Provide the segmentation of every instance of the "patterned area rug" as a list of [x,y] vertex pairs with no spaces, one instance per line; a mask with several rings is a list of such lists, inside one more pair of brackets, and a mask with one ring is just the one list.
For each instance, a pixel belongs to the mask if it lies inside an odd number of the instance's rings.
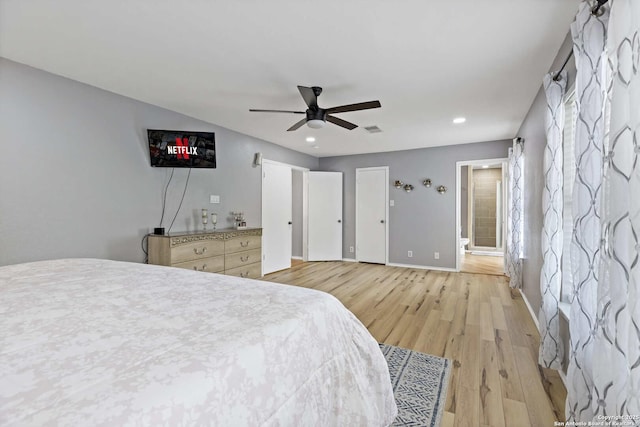
[[379,344],[388,364],[395,398],[398,408],[398,415],[392,426],[425,426],[434,427],[439,426],[445,402],[450,370],[450,360],[389,345]]

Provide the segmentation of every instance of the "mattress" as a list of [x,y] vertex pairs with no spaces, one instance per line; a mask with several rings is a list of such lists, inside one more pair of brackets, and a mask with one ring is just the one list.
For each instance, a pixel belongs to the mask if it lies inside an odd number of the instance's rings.
[[64,259],[0,267],[0,425],[95,426],[144,425],[285,426],[382,426],[391,424],[397,412],[386,362],[375,340],[353,314],[331,295],[310,289],[174,268],[94,259]]

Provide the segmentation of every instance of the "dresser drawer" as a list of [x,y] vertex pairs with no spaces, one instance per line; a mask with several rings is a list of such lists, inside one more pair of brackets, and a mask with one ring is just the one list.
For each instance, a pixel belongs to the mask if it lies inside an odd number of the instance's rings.
[[224,241],[208,240],[200,240],[202,241],[191,242],[174,247],[171,251],[171,265],[178,263],[206,258],[224,254]]
[[261,277],[261,262],[251,264],[231,269],[226,269],[225,272],[226,275],[236,276],[246,278],[256,279]]
[[224,272],[224,265],[225,257],[222,255],[218,256],[212,257],[197,259],[199,260],[192,260],[180,263],[172,264],[173,267],[183,268],[193,270],[211,272]]
[[251,235],[247,236],[241,236],[235,237],[228,239],[225,243],[225,253],[229,254],[241,251],[245,251],[255,249],[259,249],[261,246],[261,236],[254,236]]
[[253,250],[247,251],[230,254],[225,255],[225,270],[233,269],[240,266],[247,265],[254,263],[260,262],[261,258],[261,249],[255,249]]

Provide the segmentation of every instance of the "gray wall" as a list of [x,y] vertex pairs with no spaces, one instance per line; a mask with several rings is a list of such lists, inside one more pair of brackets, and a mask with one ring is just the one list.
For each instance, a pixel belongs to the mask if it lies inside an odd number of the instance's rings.
[[[506,157],[511,141],[504,140],[470,144],[371,154],[320,158],[320,170],[344,172],[343,258],[354,258],[354,254],[349,253],[349,246],[355,246],[355,169],[364,167],[389,166],[389,189],[390,199],[395,201],[395,206],[389,208],[389,262],[393,263],[446,268],[455,268],[456,236],[456,207],[455,194],[456,161],[474,160]],[[396,179],[414,185],[415,189],[408,193],[391,185]],[[444,185],[449,189],[443,196],[435,190],[438,185]],[[433,184],[431,188],[424,187],[421,182],[426,178],[432,178]],[[440,252],[440,260],[434,260],[434,252]],[[406,253],[413,250],[413,257],[409,258]]]
[[[318,159],[208,123],[0,58],[0,147],[0,265],[36,260],[65,257],[93,257],[141,262],[144,258],[141,246],[142,237],[160,222],[163,189],[172,170],[150,167],[146,133],[147,128],[178,129],[216,132],[218,169],[192,170],[183,204],[173,227],[174,231],[190,230],[200,226],[200,208],[219,212],[219,228],[231,225],[229,211],[244,210],[249,226],[259,226],[261,222],[261,169],[252,167],[254,152],[262,152],[265,158],[315,169],[318,165]],[[178,207],[189,169],[176,169],[168,193],[164,225],[167,229]],[[208,203],[211,193],[222,196],[220,205]]]
[[[517,135],[525,139],[524,150],[524,250],[523,275],[523,291],[536,313],[541,306],[540,273],[542,266],[542,259],[541,238],[543,225],[542,204],[542,191],[544,186],[543,167],[543,156],[546,143],[544,117],[546,109],[546,100],[541,81],[541,86]],[[550,70],[558,71],[572,48],[570,34],[568,34],[559,51]],[[576,73],[575,62],[572,57],[565,68],[569,74],[567,89],[573,85]]]

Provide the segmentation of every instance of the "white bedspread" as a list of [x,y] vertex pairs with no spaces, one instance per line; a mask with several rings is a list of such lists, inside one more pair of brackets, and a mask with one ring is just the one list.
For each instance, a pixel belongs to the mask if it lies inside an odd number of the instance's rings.
[[166,425],[259,426],[387,426],[394,420],[396,409],[386,363],[374,339],[357,319],[335,298],[325,293],[296,287],[165,267],[91,259],[70,259],[22,264],[0,268],[0,425],[79,426]]

